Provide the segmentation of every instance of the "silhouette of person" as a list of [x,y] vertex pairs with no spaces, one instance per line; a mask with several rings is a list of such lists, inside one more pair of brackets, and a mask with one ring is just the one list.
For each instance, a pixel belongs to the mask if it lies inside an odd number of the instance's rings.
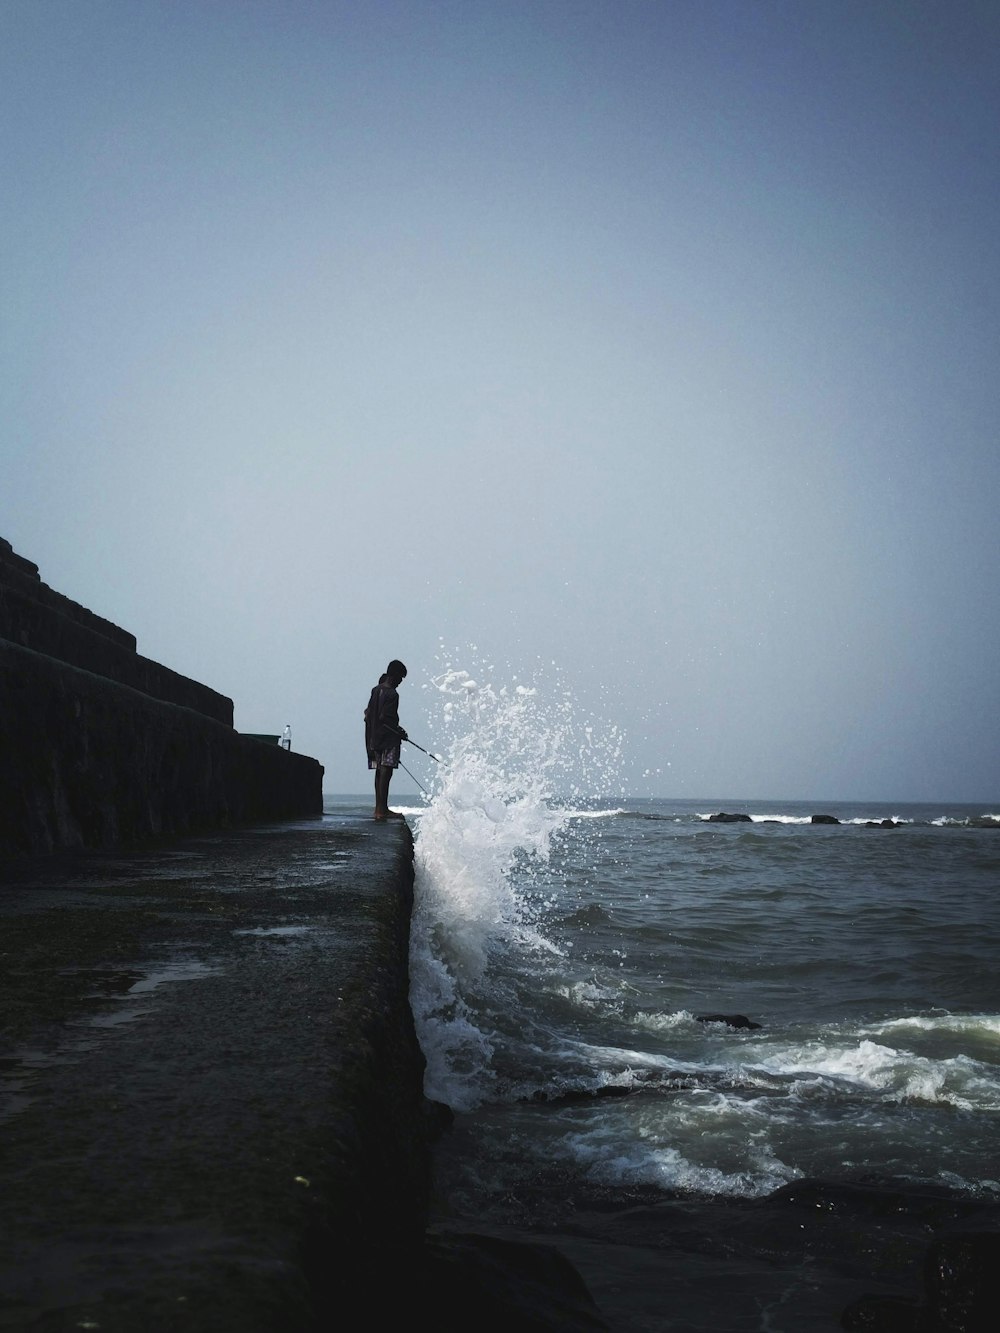
[[401,741],[407,739],[407,732],[399,725],[397,687],[407,675],[407,668],[400,660],[392,660],[377,685],[372,689],[368,705],[365,711],[365,730],[369,769],[374,771],[375,802],[374,819],[381,821],[390,818],[403,818],[400,813],[388,808],[388,793],[393,771],[399,766]]

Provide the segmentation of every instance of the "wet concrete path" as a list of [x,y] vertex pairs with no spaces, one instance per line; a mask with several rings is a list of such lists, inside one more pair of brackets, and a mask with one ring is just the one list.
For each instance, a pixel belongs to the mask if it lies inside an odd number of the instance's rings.
[[[425,1160],[412,1124],[419,1120],[421,1064],[407,1004],[406,955],[412,894],[412,848],[406,827],[376,825],[361,812],[216,835],[137,852],[38,858],[0,871],[0,1112],[3,1155],[0,1176],[0,1328],[147,1330],[310,1328],[342,1299],[375,1246],[384,1256],[419,1229]],[[387,1217],[368,1200],[390,1186],[402,1202]]]

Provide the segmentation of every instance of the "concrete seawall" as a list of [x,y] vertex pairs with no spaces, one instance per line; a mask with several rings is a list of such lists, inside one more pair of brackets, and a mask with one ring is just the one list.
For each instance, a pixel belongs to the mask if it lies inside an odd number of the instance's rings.
[[233,722],[233,701],[222,694],[137,654],[136,637],[42,583],[36,566],[13,551],[10,544],[0,539],[0,638],[142,692],[151,697],[183,706],[232,728]]
[[35,567],[0,540],[0,857],[75,847],[107,847],[167,835],[322,812],[322,767],[316,760],[234,732],[232,699],[137,655],[134,637],[43,584]]
[[0,853],[17,854],[80,846],[99,847],[271,818],[286,818],[321,811],[322,766],[314,759],[265,745],[194,711],[153,697],[0,639],[0,789]]
[[421,1060],[407,996],[407,954],[413,871],[409,830],[357,820],[246,829],[141,852],[34,858],[9,871],[0,893],[5,962],[0,991],[11,1043],[0,1063],[6,1150],[0,1194],[0,1322],[7,1328],[213,1333],[316,1329],[342,1323],[352,1305],[362,1303],[368,1321],[398,1286],[423,1232],[428,1157]]

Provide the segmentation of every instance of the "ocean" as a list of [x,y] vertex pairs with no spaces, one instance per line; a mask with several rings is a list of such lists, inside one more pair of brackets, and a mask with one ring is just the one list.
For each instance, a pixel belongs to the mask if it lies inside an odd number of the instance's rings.
[[[456,1122],[436,1151],[437,1209],[452,1224],[597,1238],[607,1216],[659,1205],[744,1205],[785,1196],[798,1181],[897,1189],[995,1209],[1000,1196],[1000,802],[969,805],[627,797],[621,784],[624,738],[525,684],[498,685],[449,668],[435,680],[430,718],[438,761],[405,747],[404,760],[428,793],[403,807],[416,837],[416,896],[411,953],[411,1002],[427,1064],[426,1095],[453,1108]],[[694,1314],[676,1323],[633,1301],[616,1328],[701,1328]],[[714,1327],[784,1328],[756,1289],[752,1316]],[[803,1308],[788,1328],[813,1326]]]

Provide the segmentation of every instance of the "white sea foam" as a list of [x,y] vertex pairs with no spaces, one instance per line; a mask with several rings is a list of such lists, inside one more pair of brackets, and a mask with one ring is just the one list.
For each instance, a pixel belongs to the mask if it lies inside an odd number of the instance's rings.
[[633,1021],[639,1026],[658,1033],[667,1032],[679,1032],[696,1033],[705,1029],[705,1025],[699,1022],[691,1012],[685,1009],[670,1013],[650,1012],[641,1012],[635,1015]]
[[[1000,1033],[1000,1017],[993,1015],[937,1015],[898,1018],[864,1028],[838,1026],[796,1042],[769,1032],[735,1032],[719,1024],[706,1025],[684,1010],[668,1013],[634,1012],[629,1019],[638,1033],[648,1032],[671,1043],[666,1054],[621,1047],[590,1046],[588,1055],[596,1067],[685,1074],[738,1087],[790,1092],[794,1097],[818,1098],[863,1095],[879,1105],[911,1103],[987,1112],[1000,1111],[1000,1072],[996,1060],[996,1046]],[[601,1006],[614,997],[594,983],[573,988],[574,1001],[585,1006]]]
[[873,823],[879,823],[884,819],[890,819],[894,824],[902,826],[911,825],[915,822],[910,818],[903,817],[894,813],[886,815],[870,815],[842,818],[841,823],[845,825],[867,826]]
[[1000,1039],[1000,1015],[972,1014],[966,1015],[943,1012],[938,1014],[910,1016],[887,1020],[879,1024],[870,1026],[863,1032],[879,1034],[908,1031],[983,1036]]
[[775,813],[771,814],[756,814],[751,816],[751,822],[756,823],[774,823],[794,825],[811,823],[811,816],[802,816]]
[[785,1079],[793,1076],[800,1091],[850,1089],[877,1093],[881,1101],[932,1103],[968,1110],[1000,1111],[1000,1081],[997,1070],[961,1053],[945,1058],[931,1058],[862,1037],[852,1041],[810,1041],[798,1046],[777,1047],[755,1054],[752,1069]]
[[426,1093],[461,1110],[476,1106],[492,1090],[495,1038],[489,1012],[503,1005],[492,963],[506,951],[550,956],[559,950],[537,924],[543,887],[538,871],[547,864],[552,838],[586,813],[578,803],[607,797],[609,778],[617,777],[622,741],[614,727],[602,733],[592,719],[577,721],[571,696],[537,680],[494,683],[492,668],[477,665],[476,675],[449,664],[430,682],[431,727],[444,759],[433,773],[429,804],[416,821],[415,852],[416,889],[411,941],[411,1004],[427,1064]]
[[600,984],[593,980],[587,980],[557,987],[557,992],[574,1004],[590,1007],[603,1005],[618,1006],[621,1000],[621,991],[619,987]]
[[634,1075],[635,1084],[647,1085],[657,1077],[661,1082],[675,1075],[688,1075],[698,1078],[708,1075],[721,1075],[734,1068],[723,1062],[712,1063],[701,1059],[686,1059],[680,1055],[656,1052],[635,1048],[589,1044],[579,1049],[585,1050],[588,1062],[599,1075],[598,1085],[615,1085],[621,1072],[628,1071],[630,1080]]
[[[762,814],[749,814],[748,820],[738,821],[744,824],[748,822],[755,824],[761,823],[772,824],[807,825],[811,823],[811,815],[794,815],[778,813]],[[718,812],[698,812],[695,817],[704,822],[723,822],[715,820],[714,815]]]
[[[574,1159],[583,1166],[591,1179],[618,1186],[654,1185],[666,1190],[704,1194],[761,1197],[802,1174],[797,1169],[779,1160],[766,1142],[748,1142],[742,1122],[728,1153],[720,1150],[719,1140],[714,1141],[713,1151],[725,1161],[701,1162],[694,1159],[691,1140],[686,1153],[666,1141],[653,1123],[640,1127],[638,1133],[623,1135],[613,1116],[588,1131],[568,1136],[567,1146]],[[722,1102],[714,1111],[729,1116],[735,1109]]]
[[1000,826],[1000,814],[986,812],[976,817],[959,817],[943,815],[931,821],[933,825],[941,827],[993,827]]

